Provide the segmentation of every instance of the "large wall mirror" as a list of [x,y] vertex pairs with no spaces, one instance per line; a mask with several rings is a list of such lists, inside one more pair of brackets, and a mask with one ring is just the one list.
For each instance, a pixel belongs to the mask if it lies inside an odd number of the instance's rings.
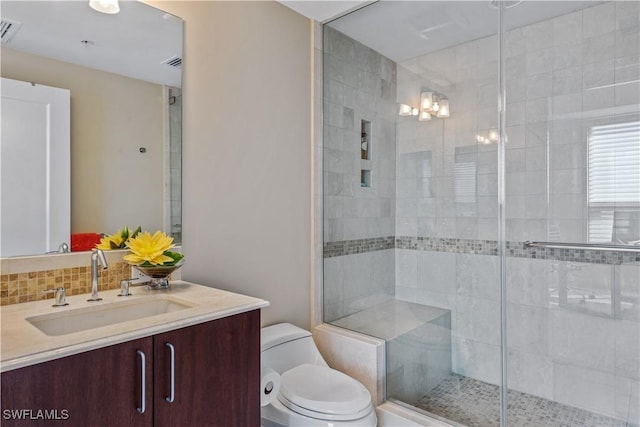
[[[3,1],[0,12],[2,20],[1,78],[68,90],[70,95],[70,190],[69,238],[87,233],[112,233],[126,225],[152,231],[160,229],[174,236],[176,243],[181,242],[181,149],[183,20],[138,1],[120,1],[120,11],[116,14],[105,14],[92,9],[87,1]],[[52,241],[26,254],[24,249],[13,249],[3,244],[1,257],[38,254],[56,249],[61,242]],[[20,125],[29,128],[30,123],[24,119]],[[6,206],[5,195],[0,193],[2,204]],[[8,145],[3,130],[3,144]],[[49,206],[51,200],[42,203]],[[11,192],[4,187],[3,193]]]

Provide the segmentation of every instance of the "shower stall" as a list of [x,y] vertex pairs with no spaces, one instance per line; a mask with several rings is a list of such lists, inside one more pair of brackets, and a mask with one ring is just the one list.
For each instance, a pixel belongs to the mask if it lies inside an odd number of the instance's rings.
[[640,3],[636,1],[378,1],[323,25],[323,322],[385,340],[386,399],[449,424],[471,426],[640,426]]

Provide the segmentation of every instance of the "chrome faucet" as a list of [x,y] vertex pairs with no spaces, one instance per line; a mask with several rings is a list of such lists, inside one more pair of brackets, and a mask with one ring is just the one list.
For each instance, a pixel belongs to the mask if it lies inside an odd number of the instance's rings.
[[66,301],[66,295],[65,288],[63,287],[57,287],[59,288],[43,291],[43,293],[55,293],[55,303],[51,306],[54,307],[60,307],[69,305]]
[[98,297],[98,263],[100,263],[103,270],[109,267],[104,254],[101,249],[93,249],[91,256],[92,280],[92,291],[91,298],[86,301],[100,301],[103,299]]

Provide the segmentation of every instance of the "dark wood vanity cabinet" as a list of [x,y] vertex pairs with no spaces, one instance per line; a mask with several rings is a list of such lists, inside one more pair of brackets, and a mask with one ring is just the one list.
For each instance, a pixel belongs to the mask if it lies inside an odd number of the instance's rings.
[[[228,317],[188,328],[172,331],[154,336],[154,426],[208,426],[225,427],[260,426],[260,310]],[[171,350],[167,344],[174,346],[174,376],[175,382],[173,403],[169,402],[171,395]]]
[[[138,413],[135,407],[140,406],[142,369],[140,359],[137,354],[138,349],[151,356],[153,348],[153,338],[147,337],[39,364],[2,373],[1,378],[1,386],[2,426],[98,426],[102,425],[139,426],[151,426],[153,419],[152,412]],[[146,380],[146,395],[150,396],[152,392],[152,381]],[[146,358],[146,372],[150,372],[152,365],[152,358]],[[147,406],[151,402],[148,398]]]
[[[231,427],[260,425],[259,381],[260,371],[260,310],[248,312],[47,362],[6,372],[1,375],[1,388],[2,426],[162,426],[202,426]],[[142,409],[143,357],[145,378],[144,385],[145,405]]]

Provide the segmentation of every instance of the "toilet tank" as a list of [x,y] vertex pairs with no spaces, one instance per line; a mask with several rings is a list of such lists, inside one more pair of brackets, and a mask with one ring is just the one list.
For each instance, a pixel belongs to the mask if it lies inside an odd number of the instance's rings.
[[268,367],[281,374],[295,367],[305,363],[326,366],[327,364],[320,354],[314,342],[310,332],[288,323],[283,323],[267,327],[261,328],[261,361],[264,366]]

